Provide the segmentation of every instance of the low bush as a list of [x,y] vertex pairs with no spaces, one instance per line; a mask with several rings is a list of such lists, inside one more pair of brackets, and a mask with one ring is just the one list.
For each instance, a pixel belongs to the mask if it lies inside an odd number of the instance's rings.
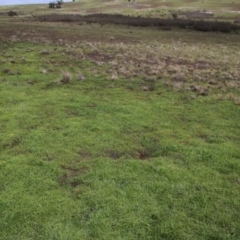
[[17,12],[13,11],[9,11],[8,14],[8,16],[17,16],[18,15]]
[[199,20],[177,19],[150,18],[127,16],[119,14],[105,14],[99,13],[101,14],[93,14],[82,16],[84,15],[70,14],[58,14],[44,15],[38,16],[38,20],[46,22],[84,22],[88,23],[111,24],[116,24],[133,26],[146,27],[158,27],[163,30],[167,29],[171,29],[172,27],[179,28],[190,29],[198,31],[211,32],[222,32],[227,33],[239,30],[240,26],[227,22],[213,21],[215,22],[209,21]]

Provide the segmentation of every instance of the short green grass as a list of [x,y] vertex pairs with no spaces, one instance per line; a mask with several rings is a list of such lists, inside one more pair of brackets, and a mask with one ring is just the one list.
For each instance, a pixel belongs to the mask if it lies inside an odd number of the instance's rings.
[[[89,75],[86,81],[78,82],[75,78],[71,84],[48,86],[47,82],[58,76],[40,74],[38,68],[37,59],[35,55],[30,64],[20,68],[23,75],[2,76],[1,89],[1,182],[1,239],[180,239],[239,239],[239,231],[240,196],[239,187],[240,166],[239,135],[239,122],[240,112],[239,107],[230,102],[210,102],[201,98],[189,101],[184,95],[162,87],[161,94],[129,90],[123,87],[107,88],[106,80],[102,78],[96,79]],[[15,47],[16,55],[20,52],[23,46]],[[34,51],[38,52],[38,47],[30,46]],[[31,53],[25,55],[30,62]]]
[[[223,239],[236,240],[240,238],[240,161],[240,145],[239,71],[238,65],[239,53],[238,34],[208,34],[183,31],[162,32],[148,29],[90,25],[73,26],[33,23],[9,23],[8,27],[1,25],[2,33],[0,44],[0,229],[0,240],[16,239],[25,240],[125,239],[183,239]],[[187,90],[192,84],[209,88],[209,94],[203,96],[191,90]],[[72,79],[68,84],[61,83],[62,71],[72,73]],[[142,87],[149,84],[144,78],[149,77],[155,80],[152,91],[143,91]],[[183,75],[184,86],[179,87],[174,79]],[[79,78],[79,74],[83,75],[85,80]]]

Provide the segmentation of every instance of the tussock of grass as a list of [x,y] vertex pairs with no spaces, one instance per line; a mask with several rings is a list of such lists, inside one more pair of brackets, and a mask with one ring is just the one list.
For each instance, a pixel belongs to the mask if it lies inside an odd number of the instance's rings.
[[67,72],[68,71],[63,71],[62,73],[62,77],[61,82],[66,84],[71,82],[72,78],[72,77],[71,73]]

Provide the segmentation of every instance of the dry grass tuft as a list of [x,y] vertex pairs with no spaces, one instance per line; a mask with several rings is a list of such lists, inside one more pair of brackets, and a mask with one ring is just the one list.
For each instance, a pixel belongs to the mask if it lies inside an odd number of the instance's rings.
[[149,91],[149,87],[147,86],[142,86],[142,90],[145,91]]
[[47,74],[47,70],[43,69],[40,71],[40,73],[45,74]]
[[240,97],[235,97],[234,102],[236,105],[240,105]]
[[49,55],[50,53],[51,52],[45,49],[41,51],[40,54],[45,55]]
[[167,67],[167,70],[169,74],[176,74],[180,72],[181,71],[180,66],[174,65],[176,66],[171,65]]
[[154,83],[157,81],[157,77],[155,76],[148,76],[144,78],[144,80],[145,82]]
[[172,82],[172,87],[177,90],[182,90],[184,86],[184,83],[182,82]]
[[79,71],[78,78],[79,81],[84,81],[86,79],[84,75],[80,72]]
[[63,73],[62,71],[62,77],[61,82],[66,84],[71,82],[72,78],[71,72],[70,74],[68,71],[64,71]]
[[173,80],[179,82],[184,82],[186,79],[185,74],[183,73],[178,72],[174,77]]
[[238,87],[238,83],[235,81],[225,81],[225,86],[229,89],[237,89]]
[[204,96],[206,96],[210,93],[209,92],[208,88],[203,86],[198,85],[194,85],[196,86],[193,86],[193,91],[194,91],[199,95]]

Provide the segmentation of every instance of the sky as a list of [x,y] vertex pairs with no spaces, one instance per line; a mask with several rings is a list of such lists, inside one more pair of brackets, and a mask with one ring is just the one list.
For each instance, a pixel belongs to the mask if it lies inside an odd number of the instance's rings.
[[[47,3],[51,2],[51,0],[0,0],[0,6],[5,5],[12,5],[27,4],[40,4],[45,3],[49,4]],[[68,2],[67,0],[63,2]]]

